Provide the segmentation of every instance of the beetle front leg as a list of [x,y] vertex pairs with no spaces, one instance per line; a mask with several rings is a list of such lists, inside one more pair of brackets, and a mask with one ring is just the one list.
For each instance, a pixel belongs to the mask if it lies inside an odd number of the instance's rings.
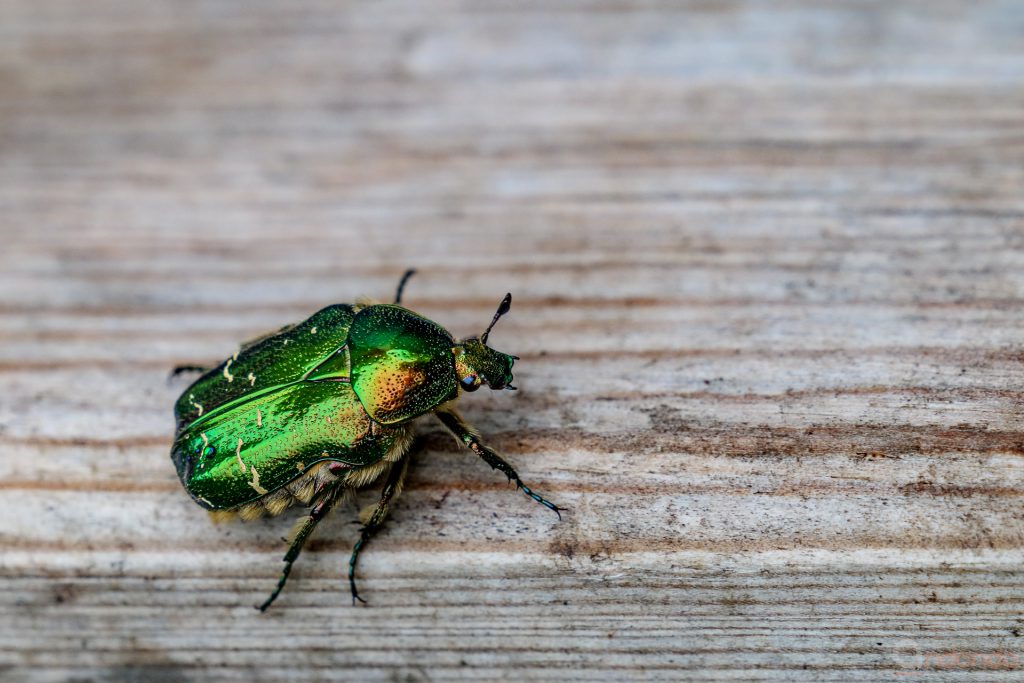
[[357,601],[365,603],[367,602],[358,595],[354,577],[358,555],[372,537],[382,526],[389,509],[389,505],[401,492],[405,477],[408,469],[409,457],[407,456],[392,466],[389,472],[378,503],[360,531],[360,536],[355,545],[349,561],[349,571],[348,575],[353,604]]
[[517,488],[523,490],[526,495],[556,513],[561,518],[560,512],[567,509],[558,506],[534,492],[525,485],[511,465],[489,447],[483,444],[473,430],[462,418],[458,413],[453,410],[439,411],[435,413],[438,418],[455,436],[464,445],[479,456],[494,469],[499,470],[515,483]]
[[300,554],[305,543],[317,525],[331,509],[344,489],[342,482],[338,481],[333,483],[312,507],[308,517],[296,533],[288,550],[283,559],[285,565],[278,583],[269,597],[258,608],[262,613],[274,602],[284,588],[293,565]]

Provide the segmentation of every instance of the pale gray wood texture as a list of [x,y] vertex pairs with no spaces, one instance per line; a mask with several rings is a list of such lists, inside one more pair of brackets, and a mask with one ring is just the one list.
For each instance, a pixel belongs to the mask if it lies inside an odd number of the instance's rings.
[[[1024,428],[1020,415],[1024,369],[1024,4],[1006,1],[563,2],[25,2],[0,3],[0,679],[6,681],[699,680],[1022,680]],[[353,510],[339,509],[298,564],[291,583],[268,615],[252,610],[277,580],[285,535],[297,516],[217,527],[182,491],[168,458],[172,403],[185,384],[164,382],[171,365],[226,357],[240,341],[359,295],[387,298],[405,267],[419,267],[406,302],[461,335],[479,332],[506,290],[516,302],[491,339],[497,348],[520,355],[516,393],[470,395],[463,411],[537,489],[571,510],[560,523],[428,423],[407,491],[359,569],[366,607],[351,607],[342,574],[356,530]]]

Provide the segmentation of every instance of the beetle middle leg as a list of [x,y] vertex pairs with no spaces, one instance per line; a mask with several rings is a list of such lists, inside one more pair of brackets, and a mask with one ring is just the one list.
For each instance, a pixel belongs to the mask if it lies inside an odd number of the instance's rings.
[[479,456],[494,469],[501,471],[511,481],[529,497],[553,511],[561,518],[560,512],[567,509],[556,505],[533,491],[525,485],[512,466],[493,450],[482,443],[474,431],[455,410],[439,410],[435,414],[438,418],[455,436],[464,445]]
[[339,480],[331,483],[311,509],[308,517],[295,534],[291,544],[283,559],[285,565],[278,583],[271,594],[258,608],[262,613],[270,606],[278,596],[284,587],[294,563],[297,559],[305,543],[319,522],[326,516],[345,489],[343,482]]
[[409,463],[408,455],[400,461],[392,465],[381,493],[380,499],[360,531],[360,537],[357,541],[350,556],[348,577],[354,605],[357,600],[366,603],[358,594],[354,578],[356,565],[359,554],[372,537],[382,526],[388,512],[389,505],[401,492]]

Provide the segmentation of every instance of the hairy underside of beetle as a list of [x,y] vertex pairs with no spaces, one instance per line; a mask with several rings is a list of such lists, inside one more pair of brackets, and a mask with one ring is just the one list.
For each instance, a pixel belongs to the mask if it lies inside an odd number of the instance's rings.
[[414,439],[414,431],[410,423],[388,428],[398,432],[396,441],[381,460],[366,466],[332,472],[332,461],[324,461],[311,466],[301,475],[283,487],[256,500],[232,509],[208,511],[212,520],[219,523],[240,519],[248,521],[267,516],[278,516],[293,505],[311,503],[317,493],[325,490],[329,485],[341,478],[348,497],[357,490],[371,485],[389,473],[394,465],[407,453]]

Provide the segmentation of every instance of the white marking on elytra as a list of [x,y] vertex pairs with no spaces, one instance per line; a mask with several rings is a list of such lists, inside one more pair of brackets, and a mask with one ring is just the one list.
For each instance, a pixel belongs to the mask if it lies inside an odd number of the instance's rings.
[[257,425],[258,427],[262,427],[262,415],[261,411],[257,408]]
[[317,327],[315,326],[311,328],[311,334],[316,334],[317,332]]
[[205,468],[205,451],[209,444],[209,440],[206,433],[204,431],[201,435],[203,442],[203,446],[200,452],[200,468]]
[[198,411],[197,417],[202,416],[204,410],[202,405],[197,403],[194,399],[194,394],[189,394],[189,400],[191,405],[195,407]]
[[251,466],[250,469],[252,473],[252,481],[249,482],[249,485],[258,493],[262,495],[267,494],[267,490],[260,485],[258,472],[254,466]]
[[236,457],[240,468],[243,474],[247,472],[246,466],[240,455],[243,444],[243,439],[239,438],[236,450]]
[[332,423],[332,419],[330,416],[326,416],[325,418],[327,423],[330,424]]
[[249,379],[251,387],[252,385],[253,387],[256,380],[256,376],[252,373],[250,372],[248,375],[247,379]]
[[234,360],[234,358],[227,360],[224,368],[222,373],[226,380],[230,383],[233,381],[234,377],[229,371],[230,366]]

